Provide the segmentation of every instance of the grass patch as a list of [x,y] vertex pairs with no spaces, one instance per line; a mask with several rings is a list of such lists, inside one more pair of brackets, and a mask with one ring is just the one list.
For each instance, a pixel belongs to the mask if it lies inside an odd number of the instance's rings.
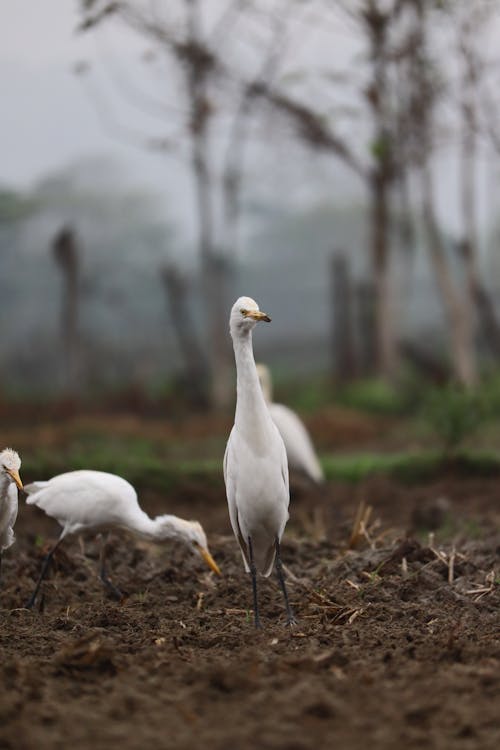
[[148,456],[99,454],[88,454],[70,451],[62,455],[41,451],[23,460],[22,473],[23,480],[28,484],[35,480],[43,480],[67,471],[91,468],[95,470],[117,474],[126,479],[138,489],[146,488],[164,492],[171,491],[190,480],[200,479],[216,484],[222,481],[222,461],[214,460],[202,460],[168,461],[153,455]]
[[371,454],[356,454],[329,456],[324,456],[321,461],[327,479],[350,482],[357,482],[374,475],[396,476],[402,479],[416,480],[430,476],[439,469],[440,457],[436,454]]
[[327,480],[333,480],[351,482],[358,482],[373,475],[390,476],[409,483],[433,478],[445,473],[451,473],[461,476],[479,476],[484,477],[500,475],[500,458],[495,455],[486,453],[461,453],[450,459],[437,452],[413,454],[406,453],[394,454],[357,454],[330,456],[323,456],[321,460]]
[[391,415],[404,413],[406,406],[404,398],[394,387],[381,380],[373,379],[356,381],[342,388],[336,396],[335,400],[338,404],[361,411],[378,414],[386,414]]
[[274,393],[273,400],[280,402],[301,413],[312,413],[320,411],[329,405],[334,401],[334,394],[331,382],[329,378],[323,376],[309,377],[306,381],[298,381],[292,382],[276,378],[274,385]]
[[[139,489],[148,488],[164,492],[171,491],[190,480],[208,482],[214,485],[222,484],[222,454],[215,458],[185,458],[166,455],[156,443],[142,440],[100,440],[96,441],[73,441],[61,450],[42,448],[23,457],[22,476],[26,483],[36,480],[43,480],[66,471],[91,468],[95,470],[111,472],[122,476]],[[322,455],[321,461],[327,480],[355,483],[373,475],[387,476],[409,483],[428,480],[444,473],[467,477],[490,477],[500,475],[500,459],[496,454],[470,451],[447,456],[438,451],[430,452],[385,454],[365,453]]]

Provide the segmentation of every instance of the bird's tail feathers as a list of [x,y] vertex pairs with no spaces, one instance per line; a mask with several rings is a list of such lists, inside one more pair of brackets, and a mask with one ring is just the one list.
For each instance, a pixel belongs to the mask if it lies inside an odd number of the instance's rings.
[[275,548],[273,544],[269,549],[265,558],[262,564],[261,573],[264,577],[269,577],[273,569],[275,558]]
[[[271,573],[273,569],[275,558],[275,547],[273,543],[271,546],[266,549],[259,549],[258,547],[253,549],[255,566],[258,573],[267,578]],[[248,547],[247,547],[240,534],[239,539],[240,547],[246,572],[250,572],[250,564]]]
[[[24,491],[28,496],[36,493],[48,485],[48,481],[37,481],[23,486]],[[32,501],[29,497],[25,500],[28,504],[32,504],[33,500]]]

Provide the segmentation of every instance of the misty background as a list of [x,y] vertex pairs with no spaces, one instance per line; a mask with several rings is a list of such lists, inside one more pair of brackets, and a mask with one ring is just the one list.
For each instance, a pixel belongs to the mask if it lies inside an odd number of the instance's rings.
[[[74,2],[55,0],[44,6],[22,0],[1,10],[0,72],[3,96],[0,187],[0,310],[4,322],[0,355],[0,386],[5,394],[82,394],[129,385],[158,390],[171,378],[192,384],[205,377],[221,384],[210,397],[223,406],[233,372],[226,320],[231,303],[241,294],[253,295],[274,321],[259,333],[257,352],[282,379],[317,374],[351,378],[372,375],[391,379],[404,363],[433,376],[439,367],[466,384],[477,380],[477,372],[497,360],[487,332],[495,331],[500,268],[498,257],[498,149],[495,93],[499,74],[497,44],[500,6],[494,2],[282,2]],[[425,152],[432,184],[432,215],[427,215],[420,173]],[[474,278],[488,298],[490,328],[482,326],[484,308],[474,289]],[[377,250],[373,242],[383,215],[384,231]],[[473,331],[460,331],[460,320],[471,318]],[[467,224],[467,193],[475,211]],[[56,243],[69,231],[69,245]]]

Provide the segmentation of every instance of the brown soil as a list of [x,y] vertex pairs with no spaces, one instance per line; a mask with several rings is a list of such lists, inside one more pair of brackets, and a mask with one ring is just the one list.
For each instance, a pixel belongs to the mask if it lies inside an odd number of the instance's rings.
[[[296,491],[283,547],[290,594],[300,624],[285,629],[282,598],[274,579],[260,582],[263,631],[254,632],[249,609],[252,593],[229,528],[222,486],[191,484],[167,499],[146,493],[142,503],[151,514],[168,511],[201,520],[209,534],[212,551],[224,574],[217,580],[190,551],[178,546],[159,549],[116,537],[109,562],[115,582],[130,593],[124,604],[111,600],[96,577],[96,540],[68,541],[57,555],[53,572],[44,585],[41,610],[29,612],[23,608],[40,566],[45,544],[56,537],[56,525],[36,509],[21,505],[16,544],[5,554],[0,599],[0,748],[16,750],[138,748],[205,748],[213,750],[336,748],[456,748],[486,750],[500,747],[500,514],[496,481],[448,480],[411,489],[386,480],[371,480],[359,486],[330,485],[323,491]],[[367,534],[354,551],[345,549],[356,509],[361,499],[374,506]],[[434,541],[425,534],[405,535],[412,525],[426,523],[440,526]]]

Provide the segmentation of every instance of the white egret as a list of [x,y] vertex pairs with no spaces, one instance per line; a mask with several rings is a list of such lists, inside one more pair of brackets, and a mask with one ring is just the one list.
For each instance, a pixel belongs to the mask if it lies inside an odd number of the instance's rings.
[[0,572],[3,553],[5,549],[9,548],[14,542],[15,538],[13,528],[17,517],[18,509],[18,493],[17,488],[23,489],[23,487],[19,473],[21,462],[18,453],[11,449],[7,448],[0,453]]
[[[172,515],[161,515],[151,519],[140,507],[135,489],[124,478],[104,472],[89,470],[79,470],[58,475],[47,481],[39,481],[25,486],[28,504],[36,505],[63,527],[57,542],[45,558],[37,584],[26,608],[32,607],[56,549],[65,537],[89,531],[104,532],[114,529],[123,530],[143,539],[158,542],[173,539],[186,543],[200,554],[212,571],[220,575],[220,570],[209,552],[205,532],[197,521],[187,521]],[[100,567],[100,579],[116,595],[121,598],[122,594],[111,582],[106,574],[105,563],[106,546],[104,542],[101,550]]]
[[260,628],[257,594],[257,572],[269,577],[275,561],[278,580],[284,597],[287,614],[287,624],[294,624],[295,620],[288,598],[280,556],[280,543],[288,518],[289,494],[288,468],[285,446],[277,428],[271,418],[260,386],[253,354],[252,341],[252,331],[258,321],[271,321],[252,298],[240,297],[233,305],[230,316],[230,331],[233,342],[237,375],[237,399],[234,425],[230,434],[224,458],[224,474],[231,526],[240,547],[246,571],[251,573],[253,597],[255,627]]
[[271,416],[281,435],[286,449],[289,469],[299,472],[318,485],[324,481],[324,474],[314,449],[313,443],[305,426],[297,414],[287,406],[272,401],[272,383],[269,369],[266,365],[258,363],[257,368],[259,379]]

